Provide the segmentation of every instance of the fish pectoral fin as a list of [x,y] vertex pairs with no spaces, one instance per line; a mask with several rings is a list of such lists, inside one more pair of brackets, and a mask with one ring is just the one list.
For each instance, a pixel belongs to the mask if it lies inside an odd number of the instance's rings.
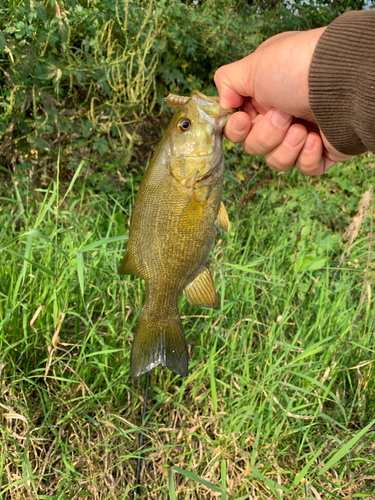
[[229,218],[225,207],[223,202],[221,202],[219,206],[217,219],[216,224],[218,228],[226,233],[228,233],[230,225]]
[[137,269],[135,261],[131,252],[130,249],[127,249],[124,255],[121,265],[120,270],[120,274],[133,275],[139,275],[139,273]]
[[173,372],[185,377],[188,375],[188,353],[182,323],[179,316],[164,319],[159,317],[150,317],[142,310],[136,331],[131,353],[131,374],[133,378],[138,377],[147,372],[160,365],[164,366]]
[[216,291],[214,285],[212,276],[208,267],[191,282],[184,290],[184,294],[186,298],[191,304],[198,305],[208,308],[212,308],[216,307],[217,301]]

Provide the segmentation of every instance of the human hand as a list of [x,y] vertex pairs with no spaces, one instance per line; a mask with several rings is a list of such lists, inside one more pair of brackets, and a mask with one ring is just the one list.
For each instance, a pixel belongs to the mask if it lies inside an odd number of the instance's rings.
[[224,130],[225,135],[233,142],[241,142],[245,150],[252,155],[264,155],[269,167],[277,171],[290,170],[295,165],[305,175],[316,175],[324,173],[336,163],[351,158],[336,150],[325,137],[318,125],[310,107],[308,79],[310,66],[315,48],[325,28],[321,28],[304,32],[290,32],[282,33],[271,38],[258,47],[256,51],[243,59],[218,69],[215,75],[215,82],[219,92],[221,107],[226,108],[242,107],[240,111],[231,116]]

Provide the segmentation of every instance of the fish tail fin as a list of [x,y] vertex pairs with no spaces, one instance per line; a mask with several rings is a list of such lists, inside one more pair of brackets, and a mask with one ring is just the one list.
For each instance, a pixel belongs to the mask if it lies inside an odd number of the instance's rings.
[[156,367],[160,365],[164,366],[173,372],[185,377],[188,375],[188,355],[184,332],[181,320],[179,316],[175,316],[168,318],[162,318],[147,314],[143,308],[138,323],[132,347],[131,356],[131,374],[133,378],[138,377]]

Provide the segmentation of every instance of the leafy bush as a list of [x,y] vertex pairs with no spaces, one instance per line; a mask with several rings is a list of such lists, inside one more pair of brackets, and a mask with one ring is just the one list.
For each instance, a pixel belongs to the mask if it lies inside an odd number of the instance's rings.
[[157,69],[158,82],[163,93],[172,92],[178,92],[182,94],[188,94],[194,89],[201,89],[208,93],[217,93],[212,80],[216,69],[222,65],[227,64],[243,57],[255,49],[262,42],[262,31],[264,22],[261,16],[244,1],[236,2],[232,0],[207,0],[203,2],[195,3],[183,2],[179,0],[163,0],[157,4],[160,12],[164,17],[163,37],[165,41],[165,50],[161,57],[160,63]]
[[120,151],[125,164],[129,159],[137,128],[153,110],[156,100],[155,71],[158,60],[158,50],[161,28],[151,2],[145,9],[142,3],[128,2],[98,1],[90,2],[90,7],[68,1],[64,3],[52,0],[44,3],[33,0],[28,0],[6,7],[2,2],[0,14],[8,21],[2,28],[4,35],[0,39],[3,56],[2,62],[3,72],[0,78],[0,103],[3,111],[0,122],[1,145],[0,152],[2,163],[20,166],[29,169],[43,159],[49,161],[61,148],[66,156],[88,156],[91,150],[103,156],[111,149]]
[[[141,0],[0,0],[0,55],[2,71],[0,77],[0,164],[22,174],[55,165],[58,153],[61,165],[75,168],[83,158],[95,164],[94,172],[119,171],[127,167],[137,171],[146,161],[140,149],[130,165],[135,146],[155,144],[165,126],[154,120],[162,110],[162,99],[170,92],[188,94],[195,88],[214,94],[213,75],[218,67],[247,55],[265,39],[280,31],[295,29],[308,29],[327,24],[343,11],[364,6],[363,0],[336,2],[318,0],[290,2],[229,0],[205,0],[201,1],[163,0],[156,2]],[[146,155],[151,148],[145,147]]]

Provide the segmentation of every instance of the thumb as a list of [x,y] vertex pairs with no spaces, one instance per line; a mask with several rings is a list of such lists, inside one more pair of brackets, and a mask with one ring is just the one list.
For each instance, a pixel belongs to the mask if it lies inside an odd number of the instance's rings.
[[220,106],[223,108],[236,108],[241,106],[244,100],[244,98],[249,96],[254,97],[252,88],[254,88],[253,77],[254,73],[252,69],[254,59],[251,54],[243,59],[221,67],[217,70],[214,76],[214,80],[219,93],[220,101]]

